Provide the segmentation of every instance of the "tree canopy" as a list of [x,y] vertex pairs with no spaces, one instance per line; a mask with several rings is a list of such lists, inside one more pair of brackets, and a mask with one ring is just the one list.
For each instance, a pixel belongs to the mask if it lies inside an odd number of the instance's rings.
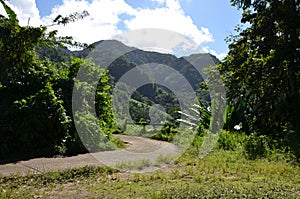
[[[82,59],[74,58],[68,63],[56,63],[39,57],[35,49],[39,47],[55,48],[59,47],[64,48],[69,45],[73,45],[81,47],[87,47],[87,45],[74,42],[71,37],[61,37],[57,36],[57,31],[48,31],[46,26],[35,27],[27,26],[20,26],[15,12],[7,5],[5,1],[1,0],[0,1],[8,16],[8,17],[0,15],[0,130],[0,158],[7,157],[12,157],[16,155],[47,155],[83,152],[85,150],[75,129],[72,112],[72,92],[76,75],[80,67],[84,67],[88,68],[88,75],[92,74],[96,71],[102,71],[96,94],[98,119],[91,116],[80,116],[82,121],[86,121],[91,120],[103,126],[112,127],[113,123],[111,115],[109,86],[108,83],[109,80],[105,72],[100,67],[96,67],[91,61]],[[54,24],[63,25],[86,16],[89,13],[75,13],[65,17],[59,16],[54,20]],[[96,147],[95,151],[110,147],[101,145],[100,140],[103,132],[99,132],[92,141]],[[111,135],[110,131],[104,133]],[[85,82],[76,82],[79,84]]]
[[235,112],[239,114],[239,118],[243,123],[244,130],[249,133],[257,132],[274,135],[279,133],[286,129],[295,131],[300,129],[300,89],[300,22],[299,0],[231,0],[232,5],[236,6],[243,11],[241,22],[243,26],[237,26],[238,35],[228,37],[229,47],[229,52],[227,56],[219,67],[224,78],[225,82],[228,87],[228,95],[229,101],[235,106]]

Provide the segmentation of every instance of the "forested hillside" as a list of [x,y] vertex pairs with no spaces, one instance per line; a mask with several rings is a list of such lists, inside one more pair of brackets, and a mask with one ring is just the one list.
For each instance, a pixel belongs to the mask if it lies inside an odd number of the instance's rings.
[[[49,59],[59,64],[61,61],[68,62],[71,56],[82,58],[87,58],[91,59],[99,66],[107,66],[108,72],[111,78],[110,84],[113,88],[116,81],[117,83],[121,77],[132,69],[140,65],[148,64],[165,65],[172,68],[182,74],[196,92],[198,97],[208,106],[210,103],[210,97],[208,92],[201,90],[200,83],[203,82],[204,78],[198,71],[202,71],[203,68],[216,65],[220,62],[216,57],[210,54],[195,54],[185,57],[178,58],[174,55],[155,52],[144,51],[139,49],[127,46],[119,41],[113,40],[107,40],[93,43],[94,48],[80,51],[72,51],[60,48],[54,49],[39,48],[38,51],[39,55],[44,59]],[[167,113],[173,118],[170,122],[173,123],[181,116],[175,113],[180,109],[177,99],[171,91],[161,85],[156,85],[155,83],[142,86],[132,95],[133,99],[145,104],[145,106],[137,108],[137,104],[133,102],[131,104],[131,115],[135,122],[139,122],[141,120],[149,120],[149,108],[154,104],[160,104],[167,109]],[[176,81],[176,77],[171,74],[166,73],[164,78],[172,84],[172,81]],[[128,52],[123,55],[117,57],[112,63],[108,63],[110,57],[115,57],[120,52]],[[141,70],[138,75],[139,76],[150,80],[148,76],[144,74]],[[155,70],[155,67],[148,66],[150,70]],[[105,42],[104,46],[101,45]]]

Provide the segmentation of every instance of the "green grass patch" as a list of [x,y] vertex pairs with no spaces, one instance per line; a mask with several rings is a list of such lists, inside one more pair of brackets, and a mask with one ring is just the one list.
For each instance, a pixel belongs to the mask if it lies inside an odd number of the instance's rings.
[[201,159],[196,156],[190,155],[178,159],[172,167],[146,174],[119,172],[107,167],[87,167],[56,172],[51,172],[42,174],[23,176],[12,176],[0,178],[0,198],[49,198],[53,197],[58,198],[300,198],[300,167],[282,160],[269,160],[265,158],[253,160],[249,160],[238,151],[218,149]]
[[172,155],[160,155],[153,161],[152,161],[148,159],[143,159],[135,161],[124,161],[120,162],[113,166],[119,170],[124,171],[131,170],[140,171],[147,168],[152,167],[153,169],[157,168],[158,169],[171,163],[176,157],[175,157]]

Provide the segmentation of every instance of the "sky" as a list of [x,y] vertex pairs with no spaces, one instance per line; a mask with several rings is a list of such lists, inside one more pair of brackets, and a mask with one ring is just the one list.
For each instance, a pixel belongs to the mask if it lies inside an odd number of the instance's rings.
[[[66,16],[74,12],[81,12],[87,10],[90,15],[82,20],[63,26],[52,26],[48,29],[58,29],[59,35],[72,36],[76,41],[88,43],[92,43],[101,40],[110,39],[117,35],[145,28],[151,28],[169,30],[185,36],[197,44],[199,52],[208,52],[216,56],[221,59],[228,53],[228,44],[224,41],[227,36],[234,33],[234,27],[240,22],[241,12],[236,8],[231,6],[229,0],[10,0],[8,4],[16,12],[21,25],[30,25],[34,26],[45,25],[51,25],[53,20],[59,15]],[[0,14],[4,14],[4,8],[0,7]]]

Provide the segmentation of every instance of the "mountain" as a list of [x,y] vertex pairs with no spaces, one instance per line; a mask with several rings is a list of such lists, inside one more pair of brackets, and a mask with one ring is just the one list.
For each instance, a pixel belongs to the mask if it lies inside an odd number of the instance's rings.
[[[195,54],[178,58],[174,55],[155,52],[149,51],[144,51],[137,48],[127,46],[121,42],[116,40],[101,40],[93,44],[94,49],[88,49],[76,51],[71,51],[67,49],[58,48],[56,49],[40,48],[42,47],[37,48],[37,52],[41,57],[46,58],[58,63],[65,61],[69,62],[71,56],[82,58],[88,57],[93,59],[96,64],[114,71],[110,73],[117,77],[121,74],[119,70],[124,70],[120,68],[121,64],[123,66],[128,65],[128,63],[133,64],[137,66],[143,64],[150,63],[154,63],[166,65],[171,67],[178,71],[194,84],[202,81],[204,77],[195,76],[194,72],[198,71],[202,71],[203,68],[212,65],[217,65],[220,61],[216,57],[208,53],[203,53]],[[111,63],[108,62],[114,58],[114,61]],[[132,69],[132,66],[128,68]]]
[[[122,89],[118,89],[120,93],[125,91],[129,92],[130,88],[136,84],[140,84],[131,97],[135,103],[131,103],[131,114],[135,121],[139,121],[141,118],[145,119],[149,119],[146,113],[149,112],[149,107],[155,104],[161,104],[166,110],[166,111],[174,120],[179,117],[176,110],[180,110],[180,105],[175,92],[186,93],[187,87],[185,86],[187,82],[200,99],[208,104],[210,100],[209,93],[200,90],[200,83],[205,79],[202,73],[202,68],[218,64],[219,60],[214,56],[208,53],[202,54],[191,54],[193,55],[178,58],[173,55],[141,50],[137,48],[127,46],[120,41],[112,40],[103,40],[94,43],[95,48],[78,51],[70,51],[66,49],[38,49],[39,56],[46,57],[55,62],[70,61],[70,56],[85,58],[92,58],[96,65],[108,69],[113,80],[112,85],[114,87],[116,83],[121,84]],[[124,77],[129,77],[129,81],[126,82]],[[143,85],[142,82],[153,82]],[[167,87],[174,87],[173,91]],[[146,106],[141,107],[140,102]],[[140,110],[137,110],[138,105]]]
[[[116,82],[125,74],[132,69],[137,66],[153,63],[168,66],[173,69],[179,72],[190,83],[194,90],[199,89],[199,82],[202,82],[204,78],[202,72],[201,74],[203,68],[211,65],[215,65],[219,63],[219,60],[214,56],[208,53],[202,54],[195,54],[188,56],[178,58],[174,55],[148,51],[141,50],[133,47],[129,47],[118,41],[114,40],[105,40],[94,43],[95,49],[92,50],[88,50],[72,52],[73,56],[85,58],[86,57],[92,58],[96,64],[106,68],[110,71],[110,73],[114,78]],[[171,74],[165,74],[168,79],[172,80]]]

